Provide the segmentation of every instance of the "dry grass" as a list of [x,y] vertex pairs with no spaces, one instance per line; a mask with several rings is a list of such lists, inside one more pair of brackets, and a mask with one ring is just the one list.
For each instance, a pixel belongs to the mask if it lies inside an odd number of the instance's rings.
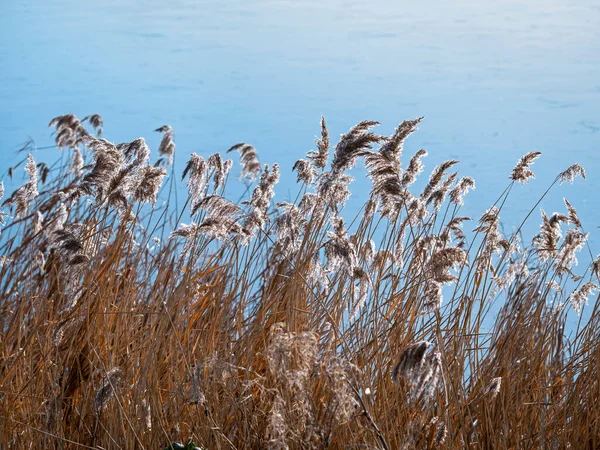
[[[403,145],[421,119],[402,123],[391,138],[374,133],[375,122],[361,122],[331,148],[325,121],[315,150],[296,163],[300,189],[295,203],[272,204],[280,168],[264,166],[259,172],[256,150],[247,144],[231,147],[240,150],[243,176],[250,181],[257,177],[244,202],[231,202],[221,197],[232,164],[217,154],[206,159],[194,154],[183,172],[190,196],[179,211],[156,199],[170,199],[177,179],[170,165],[175,149],[173,129],[164,125],[157,167],[149,165],[151,154],[143,138],[118,146],[89,134],[81,120],[69,115],[52,120],[63,163],[49,167],[26,158],[26,183],[5,202],[0,220],[7,219],[1,236],[0,303],[0,448],[163,448],[175,441],[193,440],[205,449],[254,448],[285,449],[325,448],[444,449],[598,448],[600,444],[600,312],[595,301],[589,321],[567,335],[565,322],[595,291],[600,261],[574,273],[574,258],[587,239],[574,207],[566,202],[565,214],[543,215],[540,234],[523,249],[515,237],[501,234],[499,214],[510,193],[533,176],[530,165],[539,154],[531,152],[518,162],[501,197],[466,233],[461,230],[471,220],[460,215],[463,197],[475,182],[451,172],[457,161],[449,161],[434,169],[424,192],[411,192],[411,185],[423,170],[421,149],[402,170]],[[363,159],[374,185],[370,199],[350,225],[341,218],[351,179],[345,171]],[[586,174],[577,164],[558,176],[552,185]],[[101,132],[103,120],[94,114],[87,122]],[[170,181],[158,195],[168,170]]]

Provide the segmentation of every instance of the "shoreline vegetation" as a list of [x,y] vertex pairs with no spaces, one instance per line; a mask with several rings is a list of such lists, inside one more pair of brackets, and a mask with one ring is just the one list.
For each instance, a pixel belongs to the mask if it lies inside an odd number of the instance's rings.
[[[531,167],[539,152],[528,153],[518,161],[496,203],[478,218],[463,217],[460,209],[476,181],[455,171],[457,161],[449,160],[434,168],[423,191],[414,192],[413,183],[424,171],[425,150],[404,152],[405,141],[423,118],[402,122],[391,137],[375,133],[377,122],[363,121],[331,144],[324,118],[315,149],[293,165],[299,188],[294,202],[273,203],[280,166],[261,165],[256,148],[244,142],[206,158],[193,153],[181,174],[172,167],[176,149],[173,129],[166,125],[156,130],[163,136],[156,156],[142,138],[118,145],[102,138],[102,118],[96,114],[81,119],[69,114],[50,121],[61,157],[57,163],[37,162],[31,154],[8,172],[11,178],[25,168],[26,182],[10,196],[4,195],[0,218],[0,448],[160,449],[192,439],[199,448],[331,449],[600,448],[600,312],[597,294],[600,263],[587,244],[587,234],[574,206],[566,199],[564,211],[550,215],[541,210],[540,232],[520,242],[520,227],[512,236],[501,233],[500,218],[505,200],[534,176]],[[353,180],[346,172],[361,160],[372,182],[372,194],[355,218],[343,216]],[[237,203],[222,196],[238,168],[247,194]],[[553,195],[558,185],[586,175],[576,163],[558,175],[544,195]],[[564,331],[568,315],[576,317],[590,298],[589,319],[570,332]],[[168,205],[178,182],[187,185],[188,199],[178,209]],[[589,253],[591,264],[577,267],[576,254]],[[539,212],[539,201],[524,220]]]

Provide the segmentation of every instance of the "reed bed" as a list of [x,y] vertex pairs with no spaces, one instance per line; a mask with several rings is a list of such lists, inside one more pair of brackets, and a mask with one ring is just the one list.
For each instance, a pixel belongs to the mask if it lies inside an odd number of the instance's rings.
[[[278,164],[261,166],[256,148],[243,142],[228,149],[241,166],[217,153],[206,158],[193,153],[181,174],[174,170],[174,130],[166,125],[156,130],[164,135],[154,158],[143,137],[120,145],[101,138],[102,118],[96,114],[81,120],[71,114],[50,121],[61,157],[54,165],[35,161],[31,154],[9,172],[12,178],[25,171],[25,183],[3,201],[0,243],[0,448],[160,449],[189,440],[202,449],[262,448],[267,449],[463,449],[600,448],[600,312],[596,295],[600,260],[576,267],[576,254],[582,250],[591,255],[585,230],[572,203],[566,201],[563,213],[542,214],[540,232],[526,241],[502,233],[500,216],[507,198],[533,177],[531,166],[540,153],[528,153],[517,163],[496,203],[474,221],[460,214],[463,201],[476,182],[455,172],[457,161],[449,160],[433,169],[425,188],[416,193],[413,182],[423,173],[425,149],[403,154],[406,140],[422,119],[403,121],[391,137],[378,135],[375,121],[360,122],[332,144],[324,119],[314,149],[293,165],[299,188],[295,201],[275,204],[274,194],[280,175]],[[344,214],[352,180],[347,171],[362,160],[372,182],[372,193],[358,214]],[[249,188],[241,201],[224,198],[225,185],[238,175]],[[561,184],[586,175],[577,163],[558,175],[544,196]],[[574,329],[566,329],[567,317],[575,317],[590,299],[589,318]],[[172,205],[178,183],[186,183],[187,199],[178,209]]]

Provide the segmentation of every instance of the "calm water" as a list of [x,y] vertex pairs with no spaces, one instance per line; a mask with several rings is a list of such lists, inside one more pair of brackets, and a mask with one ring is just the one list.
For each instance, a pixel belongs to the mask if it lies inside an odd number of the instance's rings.
[[[502,217],[507,227],[517,224],[558,172],[577,161],[586,167],[590,180],[559,188],[542,206],[550,212],[561,208],[564,195],[577,207],[586,228],[600,234],[598,208],[600,127],[600,4],[595,0],[517,0],[391,1],[292,1],[270,0],[207,2],[195,0],[97,1],[92,8],[88,2],[56,0],[3,0],[0,18],[0,118],[2,172],[18,158],[13,151],[31,135],[39,147],[52,144],[47,124],[51,117],[71,112],[81,116],[97,112],[105,118],[105,137],[120,142],[144,136],[155,149],[160,137],[151,131],[166,122],[175,128],[179,168],[190,152],[208,155],[242,140],[254,144],[264,163],[280,162],[284,174],[276,200],[281,201],[295,192],[290,166],[312,146],[321,113],[326,116],[333,137],[363,119],[381,120],[380,132],[390,133],[404,118],[427,117],[406,145],[407,157],[423,146],[429,151],[427,170],[446,158],[460,159],[462,173],[475,176],[479,188],[468,198],[467,213],[476,217],[489,206],[507,184],[507,177],[516,160],[527,151],[540,150],[545,154],[533,167],[538,179],[516,190]],[[359,169],[351,206],[363,201],[368,193],[369,183]],[[57,150],[40,150],[37,158],[51,160]],[[539,216],[537,212],[528,230],[536,231]]]

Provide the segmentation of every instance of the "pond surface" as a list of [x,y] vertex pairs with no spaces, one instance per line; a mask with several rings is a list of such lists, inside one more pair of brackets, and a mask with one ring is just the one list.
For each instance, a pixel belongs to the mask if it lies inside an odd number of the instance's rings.
[[[161,137],[151,131],[167,122],[175,129],[179,171],[191,151],[206,155],[242,141],[254,144],[263,163],[280,162],[283,174],[276,200],[283,201],[296,193],[291,165],[313,147],[321,114],[325,115],[333,138],[364,118],[381,121],[380,132],[388,134],[404,119],[425,116],[419,131],[406,142],[406,159],[422,146],[428,150],[427,172],[444,159],[459,159],[461,174],[475,176],[478,189],[467,197],[466,214],[478,217],[499,195],[516,160],[530,150],[544,152],[533,168],[538,179],[515,190],[501,217],[507,229],[517,225],[557,174],[575,161],[587,168],[588,180],[561,186],[541,205],[550,212],[563,209],[563,195],[577,208],[586,228],[597,232],[600,178],[600,4],[595,0],[539,0],[369,1],[266,0],[213,2],[193,0],[157,1],[103,0],[95,3],[59,0],[5,0],[0,18],[0,95],[1,171],[20,159],[13,151],[31,136],[40,148],[53,143],[46,123],[57,114],[74,113],[80,116],[98,112],[104,117],[106,138],[121,143],[144,135],[155,149]],[[357,170],[350,210],[365,200],[371,187],[362,170]],[[56,149],[40,149],[35,159],[52,160]],[[540,215],[536,211],[526,231],[536,232]]]

